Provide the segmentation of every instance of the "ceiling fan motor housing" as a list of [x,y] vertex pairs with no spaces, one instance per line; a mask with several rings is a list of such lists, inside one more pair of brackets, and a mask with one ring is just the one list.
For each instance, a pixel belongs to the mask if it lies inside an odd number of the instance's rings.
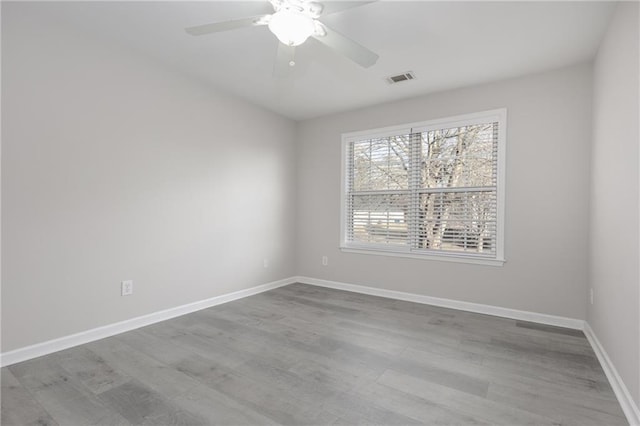
[[321,3],[307,1],[301,0],[269,0],[276,12],[283,10],[289,10],[297,12],[305,15],[313,19],[319,18],[322,13],[324,8]]

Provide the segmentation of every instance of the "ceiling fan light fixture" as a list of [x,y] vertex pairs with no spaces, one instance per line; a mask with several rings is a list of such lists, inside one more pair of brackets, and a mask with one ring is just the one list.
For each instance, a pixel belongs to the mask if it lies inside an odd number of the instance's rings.
[[284,44],[288,46],[297,46],[305,42],[315,31],[316,26],[312,18],[302,13],[287,9],[283,9],[273,14],[268,24],[270,31]]

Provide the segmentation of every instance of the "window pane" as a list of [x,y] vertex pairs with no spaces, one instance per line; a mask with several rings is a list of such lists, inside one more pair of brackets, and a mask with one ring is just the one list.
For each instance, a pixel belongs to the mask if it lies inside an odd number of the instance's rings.
[[382,194],[380,195],[355,195],[351,196],[350,217],[352,218],[350,231],[351,235],[350,241],[359,242],[401,245],[408,245],[407,237],[408,231],[407,223],[408,219],[408,194]]
[[375,135],[391,135],[395,130],[389,128],[372,130],[366,137],[361,131],[343,135],[346,165],[343,198],[342,244],[344,248],[379,250],[384,246],[387,251],[410,257],[447,255],[449,260],[469,258],[468,262],[495,264],[503,263],[503,194],[500,188],[504,158],[502,145],[504,135],[499,126],[504,126],[505,109],[428,122],[407,124],[397,127],[399,135],[380,137]]
[[421,188],[442,188],[463,187],[496,186],[496,171],[493,167],[497,148],[497,123],[487,123],[485,124],[459,127],[422,132],[421,167]]
[[497,224],[496,211],[496,196],[494,191],[484,191],[480,192],[455,192],[421,193],[418,210],[418,248],[458,252],[469,252],[487,254],[494,254],[496,249],[495,244],[495,236]]
[[400,135],[395,137],[364,140],[353,143],[353,176],[352,189],[356,191],[408,189],[408,172],[410,153],[410,146],[409,135]]

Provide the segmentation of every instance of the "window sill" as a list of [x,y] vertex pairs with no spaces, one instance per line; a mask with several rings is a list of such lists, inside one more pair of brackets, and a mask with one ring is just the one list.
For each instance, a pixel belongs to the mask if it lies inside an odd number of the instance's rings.
[[444,254],[440,255],[432,254],[421,254],[406,252],[407,253],[402,252],[383,250],[347,247],[340,247],[341,252],[371,255],[376,255],[407,258],[436,261],[463,263],[472,264],[494,266],[503,266],[506,261],[503,259],[492,259],[458,255],[452,254]]

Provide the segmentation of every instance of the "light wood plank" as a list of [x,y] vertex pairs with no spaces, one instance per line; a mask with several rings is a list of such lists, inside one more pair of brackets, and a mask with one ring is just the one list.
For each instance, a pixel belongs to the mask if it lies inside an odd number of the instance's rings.
[[251,425],[392,424],[509,425],[626,425],[623,413],[591,347],[581,332],[531,323],[299,284],[287,286],[2,369],[2,424],[118,425],[136,424]]

